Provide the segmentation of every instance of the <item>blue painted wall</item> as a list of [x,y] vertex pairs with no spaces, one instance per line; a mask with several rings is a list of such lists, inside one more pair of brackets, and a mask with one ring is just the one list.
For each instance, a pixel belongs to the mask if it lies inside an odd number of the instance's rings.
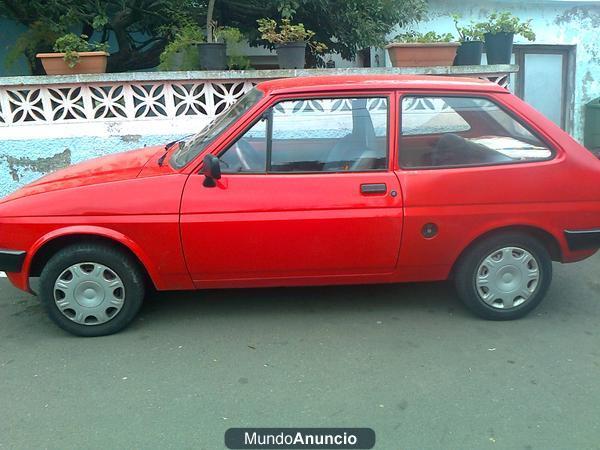
[[151,135],[149,136],[125,136],[106,138],[91,137],[77,138],[21,140],[0,141],[0,185],[0,197],[4,196],[24,185],[35,180],[48,173],[83,161],[117,152],[153,145],[165,143],[181,137],[177,135]]

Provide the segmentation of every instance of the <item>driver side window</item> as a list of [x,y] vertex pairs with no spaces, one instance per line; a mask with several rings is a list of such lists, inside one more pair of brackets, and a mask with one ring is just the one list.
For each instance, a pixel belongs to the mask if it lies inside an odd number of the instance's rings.
[[250,128],[219,156],[222,173],[264,173],[266,170],[267,138],[266,140],[267,128],[267,119],[263,117]]
[[222,173],[277,173],[356,172],[387,170],[388,132],[388,97],[352,97],[347,98],[324,98],[285,100],[276,104],[257,122],[220,155]]
[[273,107],[272,151],[269,172],[286,173],[321,172],[358,172],[376,170],[385,170],[387,166],[387,121],[388,109],[387,98],[379,97],[356,97],[352,98],[328,98],[282,101]]

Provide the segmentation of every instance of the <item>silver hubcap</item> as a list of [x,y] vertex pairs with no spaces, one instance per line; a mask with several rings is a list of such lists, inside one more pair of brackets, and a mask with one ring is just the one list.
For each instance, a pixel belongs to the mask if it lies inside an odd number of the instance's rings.
[[56,281],[54,288],[54,297],[56,305],[62,314],[74,322],[84,325],[98,325],[108,322],[117,315],[124,305],[125,295],[124,284],[118,275],[111,269],[101,264],[90,262],[86,262],[73,265],[63,271]]
[[506,247],[497,250],[485,257],[478,267],[475,276],[475,282],[476,290],[480,298],[491,307],[502,309],[512,308],[524,304],[535,292],[540,282],[540,272],[538,263],[531,253],[518,247]]

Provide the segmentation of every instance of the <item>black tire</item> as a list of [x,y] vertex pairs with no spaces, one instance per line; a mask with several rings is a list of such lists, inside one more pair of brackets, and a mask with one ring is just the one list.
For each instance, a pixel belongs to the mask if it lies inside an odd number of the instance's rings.
[[[521,318],[538,306],[545,296],[550,285],[552,277],[552,260],[545,246],[538,240],[524,233],[514,232],[507,232],[490,236],[474,244],[461,256],[455,271],[455,285],[459,296],[463,303],[475,314],[485,319],[492,320],[511,320]],[[540,276],[537,287],[531,296],[523,303],[515,307],[504,309],[495,308],[484,301],[477,292],[475,279],[477,270],[484,259],[495,251],[506,247],[516,247],[527,251],[536,259]]]
[[[74,335],[88,337],[109,335],[120,331],[129,325],[138,313],[145,295],[145,284],[143,274],[137,261],[124,252],[106,245],[91,243],[83,243],[66,247],[55,254],[44,267],[40,276],[39,296],[49,316],[58,326]],[[77,323],[70,319],[62,313],[56,304],[54,296],[54,287],[57,280],[66,269],[76,264],[90,262],[104,265],[109,268],[120,277],[125,289],[123,306],[119,312],[107,322],[100,324],[92,324],[86,325]]]

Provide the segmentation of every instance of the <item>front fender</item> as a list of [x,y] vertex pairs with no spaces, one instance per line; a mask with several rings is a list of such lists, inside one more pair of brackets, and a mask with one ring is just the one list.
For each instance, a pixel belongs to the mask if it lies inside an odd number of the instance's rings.
[[143,249],[126,235],[112,229],[98,226],[86,225],[81,225],[77,226],[71,226],[53,230],[45,234],[35,241],[27,251],[27,254],[23,264],[22,269],[19,273],[8,273],[7,275],[11,282],[18,288],[32,293],[29,281],[32,263],[39,252],[43,247],[56,239],[71,236],[92,236],[105,238],[120,244],[127,248],[135,255],[146,270],[148,274],[155,283],[160,283],[159,273],[155,265]]

